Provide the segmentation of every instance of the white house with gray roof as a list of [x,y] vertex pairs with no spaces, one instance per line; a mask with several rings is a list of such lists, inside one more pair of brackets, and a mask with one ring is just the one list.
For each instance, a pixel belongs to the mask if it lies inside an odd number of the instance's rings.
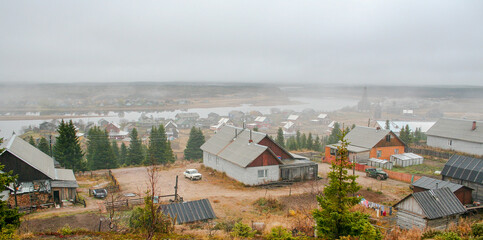
[[290,181],[316,179],[317,175],[317,164],[301,157],[294,156],[274,142],[268,135],[260,132],[255,132],[248,129],[244,129],[231,126],[223,126],[218,132],[201,146],[203,153],[203,165],[224,173],[230,177],[247,185],[256,185],[283,180],[288,180]]
[[441,118],[427,131],[427,145],[433,147],[478,155],[483,155],[483,122],[463,119],[459,119]]

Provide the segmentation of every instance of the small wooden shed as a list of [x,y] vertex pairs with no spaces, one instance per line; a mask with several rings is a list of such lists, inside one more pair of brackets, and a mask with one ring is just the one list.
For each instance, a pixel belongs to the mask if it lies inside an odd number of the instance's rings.
[[420,229],[431,228],[442,230],[447,228],[451,224],[458,224],[458,220],[460,215],[467,211],[465,208],[455,195],[451,192],[450,188],[445,187],[411,194],[406,197],[393,206],[397,209],[397,225],[401,228],[405,229],[420,228]]
[[472,193],[473,189],[459,184],[449,182],[423,176],[418,180],[412,184],[413,192],[419,192],[446,187],[450,188],[450,189],[455,195],[462,204],[472,204]]

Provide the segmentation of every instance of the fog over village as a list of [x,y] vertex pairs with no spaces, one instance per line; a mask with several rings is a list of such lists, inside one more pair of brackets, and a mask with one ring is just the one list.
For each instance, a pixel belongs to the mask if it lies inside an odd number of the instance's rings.
[[483,54],[483,1],[318,1],[281,2],[277,1],[92,1],[72,2],[48,1],[0,1],[0,239],[400,239],[479,239],[483,237]]

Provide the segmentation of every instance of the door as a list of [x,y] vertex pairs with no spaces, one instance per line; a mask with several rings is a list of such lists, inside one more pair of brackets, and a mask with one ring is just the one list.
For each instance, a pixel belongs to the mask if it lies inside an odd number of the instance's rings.
[[53,192],[54,200],[55,204],[59,204],[61,203],[60,198],[60,194],[58,190]]

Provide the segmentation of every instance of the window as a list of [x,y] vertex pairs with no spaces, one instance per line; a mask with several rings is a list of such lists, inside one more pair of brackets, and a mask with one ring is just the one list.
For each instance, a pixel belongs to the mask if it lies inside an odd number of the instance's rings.
[[395,149],[394,152],[395,154],[399,154],[399,149]]
[[386,141],[389,142],[390,142],[391,138],[391,135],[389,134],[387,135],[386,136]]
[[337,149],[330,149],[330,155],[335,156],[337,152]]
[[380,158],[382,154],[382,152],[383,151],[379,150],[377,152],[377,158]]
[[266,170],[258,170],[258,178],[263,178],[268,176],[268,170],[264,169]]

